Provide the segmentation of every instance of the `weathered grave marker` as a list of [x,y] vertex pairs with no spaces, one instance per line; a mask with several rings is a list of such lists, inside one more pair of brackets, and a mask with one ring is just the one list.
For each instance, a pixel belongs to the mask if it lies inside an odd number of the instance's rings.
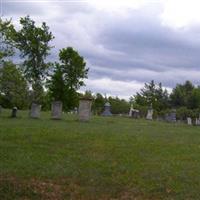
[[53,103],[52,101],[51,110],[52,119],[61,119],[62,115],[62,102],[60,101],[54,101]]
[[33,118],[39,118],[40,117],[41,105],[34,103],[32,103],[30,113],[30,117]]
[[13,107],[11,114],[12,119],[13,118],[16,118],[17,116],[17,109],[18,111],[17,107]]
[[102,116],[112,116],[111,110],[111,106],[109,102],[106,102],[104,106],[104,110],[102,114]]
[[85,121],[89,121],[91,115],[91,111],[92,99],[90,98],[81,98],[79,101],[79,107],[78,112],[79,120],[84,122]]
[[196,126],[199,126],[200,124],[200,119],[196,118],[195,123]]
[[165,120],[168,122],[176,122],[176,109],[171,109],[173,110],[169,113],[165,115]]
[[139,110],[133,108],[133,107],[132,103],[130,109],[129,113],[129,117],[135,118],[139,118],[140,117],[140,113]]
[[189,116],[187,119],[187,123],[188,125],[192,125],[192,120]]
[[148,120],[152,120],[153,118],[153,110],[152,106],[150,107],[149,107],[146,118]]

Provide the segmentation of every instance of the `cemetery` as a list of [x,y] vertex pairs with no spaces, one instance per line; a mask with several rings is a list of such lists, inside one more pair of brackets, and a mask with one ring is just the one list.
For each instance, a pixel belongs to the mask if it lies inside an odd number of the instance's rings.
[[[187,199],[198,199],[199,192],[197,188],[200,184],[199,169],[200,171],[199,146],[200,138],[198,126],[191,126],[192,122],[190,117],[187,121],[181,124],[174,121],[174,114],[168,116],[166,120],[158,121],[150,117],[149,110],[147,113],[148,119],[139,117],[134,114],[127,113],[127,116],[122,117],[110,115],[112,109],[109,103],[105,104],[103,114],[98,116],[91,113],[91,98],[81,98],[79,104],[78,113],[76,114],[62,112],[62,102],[52,102],[52,111],[47,112],[41,111],[39,105],[32,105],[30,111],[24,111],[14,108],[11,110],[1,108],[0,121],[0,170],[1,174],[0,179],[0,199],[6,199],[13,196],[17,199],[68,199],[68,197],[75,199],[131,199],[133,195],[140,199]],[[109,107],[109,115],[104,115],[106,109],[108,113],[107,106]],[[135,111],[132,105],[129,110]],[[150,114],[154,111],[150,106]],[[176,113],[173,109],[171,113]]]
[[[153,80],[146,82],[142,79],[144,87],[133,91],[128,81],[135,84],[134,80],[125,81],[119,91],[130,90],[130,96],[125,98],[120,97],[120,92],[116,94],[120,86],[110,83],[106,78],[100,79],[101,84],[97,81],[99,89],[93,92],[84,88],[89,75],[89,68],[85,58],[74,48],[70,46],[65,46],[51,54],[52,42],[55,37],[45,22],[38,24],[28,15],[19,19],[19,27],[11,20],[0,18],[0,34],[1,38],[0,59],[0,200],[33,200],[63,200],[67,199],[74,200],[165,200],[199,199],[200,175],[200,86],[188,80],[169,87],[170,93],[161,83]],[[99,45],[100,51],[104,57],[106,52],[116,53],[111,50],[104,52],[103,46]],[[126,57],[125,54],[116,52],[118,56]],[[97,69],[104,75],[100,65]],[[128,69],[123,75],[124,77],[129,73]],[[97,77],[98,72],[90,72]],[[121,80],[116,79],[117,84],[121,84]],[[139,66],[139,61],[144,59],[136,59]],[[117,77],[121,71],[116,71]],[[112,95],[114,89],[116,96]],[[136,84],[138,88],[141,83]],[[92,48],[89,43],[88,48]]]

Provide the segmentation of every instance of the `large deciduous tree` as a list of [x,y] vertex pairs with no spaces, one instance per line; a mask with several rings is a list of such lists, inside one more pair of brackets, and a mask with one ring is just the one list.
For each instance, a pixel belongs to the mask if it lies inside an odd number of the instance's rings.
[[2,65],[6,58],[7,59],[10,55],[11,57],[14,53],[14,52],[13,48],[9,39],[9,36],[11,32],[12,29],[13,31],[13,27],[10,20],[3,20],[1,17],[0,20],[0,64]]
[[16,66],[11,62],[4,62],[3,66],[0,70],[0,87],[1,105],[3,105],[5,107],[11,107],[16,106],[21,109],[25,109],[28,107],[29,103],[28,87],[27,83],[22,74],[20,70],[16,68]]
[[193,84],[189,81],[187,81],[183,84],[177,84],[175,88],[172,91],[171,96],[170,94],[171,104],[175,107],[185,107],[190,108],[191,106],[191,99],[193,91],[194,87],[195,88]]
[[64,110],[68,110],[72,109],[77,106],[78,102],[78,98],[79,96],[77,92],[77,91],[80,87],[84,85],[84,81],[87,77],[88,72],[89,68],[86,68],[86,64],[83,57],[79,55],[80,54],[71,47],[67,47],[69,48],[64,48],[60,50],[59,54],[59,58],[60,62],[55,64],[55,69],[53,74],[48,82],[48,86],[50,95],[53,101],[54,100],[59,100],[63,102]]
[[46,77],[47,73],[50,63],[45,61],[50,52],[51,47],[49,43],[54,37],[44,21],[41,26],[36,26],[35,22],[28,16],[25,17],[20,19],[21,30],[15,30],[13,27],[12,34],[10,34],[10,39],[15,47],[20,50],[22,59],[24,57],[23,67],[23,71],[25,76],[29,83],[32,87],[33,91],[33,101],[40,102],[42,97],[43,89],[43,81]]

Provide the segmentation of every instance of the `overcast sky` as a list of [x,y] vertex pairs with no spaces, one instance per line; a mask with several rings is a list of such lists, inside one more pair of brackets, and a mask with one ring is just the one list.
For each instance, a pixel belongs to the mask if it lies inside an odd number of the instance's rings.
[[55,48],[51,53],[51,59],[56,60],[59,49],[69,46],[73,47],[86,59],[87,65],[90,69],[89,74],[89,78],[86,82],[86,87],[81,90],[87,89],[93,92],[99,92],[104,94],[128,98],[139,90],[145,83],[153,79],[157,82],[162,82],[163,86],[170,89],[178,83],[182,83],[186,80],[191,80],[195,85],[200,85],[200,10],[200,0],[153,0],[106,0],[74,1],[60,0],[56,1],[28,0],[1,0],[1,13],[4,17],[8,18],[12,17],[13,22],[17,25],[20,17],[28,15],[38,23],[45,21],[55,37],[53,44]]

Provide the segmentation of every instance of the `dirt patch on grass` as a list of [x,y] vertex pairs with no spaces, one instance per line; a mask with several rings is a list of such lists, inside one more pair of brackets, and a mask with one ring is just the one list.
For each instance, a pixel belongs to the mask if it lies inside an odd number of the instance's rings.
[[22,199],[26,200],[31,199],[43,199],[54,200],[58,200],[62,199],[62,185],[55,183],[54,181],[46,180],[45,181],[37,179],[31,179],[29,180],[25,179],[21,179],[14,177],[0,177],[0,199],[12,199],[14,196],[14,199]]
[[[12,176],[12,177],[0,177],[0,199],[11,200],[15,199],[16,200],[69,200],[67,199],[74,200],[149,200],[152,198],[146,198],[144,196],[133,191],[128,191],[122,192],[113,197],[109,194],[102,194],[96,194],[85,188],[84,185],[79,184],[74,181],[65,179],[53,180],[47,180],[36,178],[26,179]],[[158,200],[155,197],[154,200]]]

